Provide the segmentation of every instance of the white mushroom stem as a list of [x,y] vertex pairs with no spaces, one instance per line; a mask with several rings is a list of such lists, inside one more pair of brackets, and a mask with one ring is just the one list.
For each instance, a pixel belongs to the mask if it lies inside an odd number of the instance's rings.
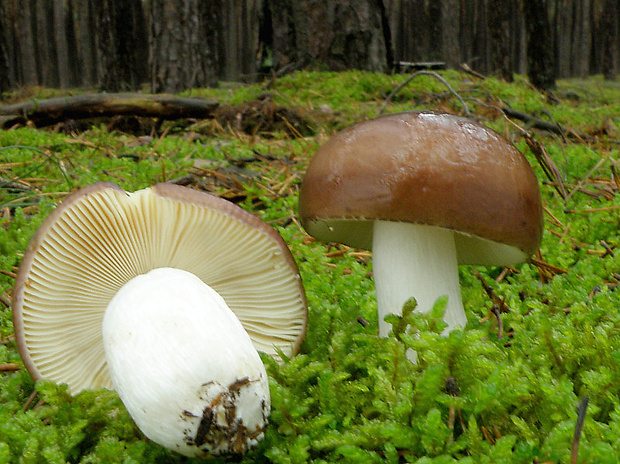
[[163,446],[188,456],[244,452],[262,438],[270,408],[268,381],[264,366],[248,335],[237,318],[217,292],[191,273],[177,269],[159,268],[134,278],[122,287],[107,306],[103,322],[103,342],[114,387],[137,425],[147,437]]
[[447,333],[457,327],[463,327],[467,322],[461,299],[456,250],[453,232],[436,227],[398,222],[378,221],[374,223],[373,246],[373,271],[377,297],[380,336],[386,336],[392,327],[383,320],[387,314],[401,314],[404,303],[413,296],[417,302],[417,311],[429,312],[438,298],[446,294],[448,298],[444,319],[448,326],[443,333]]

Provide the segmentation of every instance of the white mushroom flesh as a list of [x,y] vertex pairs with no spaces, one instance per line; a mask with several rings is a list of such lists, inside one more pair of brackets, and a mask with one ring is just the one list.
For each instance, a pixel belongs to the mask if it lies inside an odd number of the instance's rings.
[[388,336],[391,326],[383,320],[387,314],[401,314],[404,303],[413,296],[417,302],[417,311],[429,312],[438,298],[447,294],[448,299],[443,318],[447,325],[445,334],[457,327],[464,327],[467,321],[462,302],[460,291],[457,256],[453,231],[425,225],[385,221],[377,221],[374,225],[372,250],[373,254],[373,273],[376,288],[380,336]]
[[202,456],[244,452],[262,438],[270,409],[270,399],[267,375],[263,364],[250,338],[238,319],[218,293],[190,272],[171,268],[159,268],[133,278],[121,288],[108,305],[103,320],[103,341],[107,362],[115,389],[139,428],[151,440],[187,456]]

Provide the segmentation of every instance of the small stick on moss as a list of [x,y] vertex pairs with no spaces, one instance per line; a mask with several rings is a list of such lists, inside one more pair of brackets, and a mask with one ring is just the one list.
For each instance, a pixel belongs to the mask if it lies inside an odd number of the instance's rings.
[[34,402],[38,395],[38,391],[37,390],[33,390],[24,404],[22,408],[23,412],[29,409],[30,407]]
[[1,364],[0,365],[0,372],[15,372],[21,369],[22,366],[16,363],[3,363]]
[[589,396],[584,396],[580,401],[577,406],[577,419],[575,427],[574,434],[573,442],[571,452],[571,464],[578,464],[578,452],[579,444],[585,420],[586,413],[589,402]]
[[3,295],[0,295],[0,303],[4,305],[5,307],[9,308],[11,307],[11,303],[9,299],[5,297],[4,293]]
[[585,177],[580,180],[569,194],[564,198],[566,201],[572,197],[577,191],[579,191],[588,180],[600,167],[608,158],[602,157],[588,172]]
[[505,303],[504,299],[500,298],[487,283],[480,273],[473,269],[472,273],[481,283],[485,291],[498,311],[504,313],[509,313],[510,309]]
[[499,307],[495,304],[494,303],[491,309],[491,310],[496,317],[498,322],[498,330],[497,339],[500,340],[503,338],[503,323],[500,312]]
[[529,262],[537,267],[546,271],[552,273],[552,275],[561,274],[566,274],[569,272],[566,270],[558,267],[545,262],[541,259],[533,257],[529,259]]
[[[447,377],[445,383],[445,390],[450,396],[457,397],[459,396],[460,391],[455,377]],[[449,408],[448,425],[449,430],[450,429],[451,433],[450,437],[450,441],[454,441],[454,430],[456,418],[456,410],[455,406],[451,404]]]
[[605,249],[605,253],[602,254],[601,257],[604,257],[608,255],[612,257],[614,257],[615,256],[613,250],[614,247],[615,249],[615,245],[610,245],[605,242],[607,241],[601,240],[600,242],[604,249]]
[[[5,275],[11,278],[15,279],[16,277],[16,273],[14,272],[2,269],[0,269],[0,274]],[[6,306],[10,306],[10,303],[9,305]]]
[[561,174],[557,166],[548,154],[545,148],[541,143],[534,139],[532,135],[524,131],[523,133],[526,143],[537,160],[543,171],[562,199],[566,201],[572,194],[567,194]]
[[445,79],[438,74],[434,72],[421,70],[413,73],[404,81],[398,86],[388,95],[379,112],[379,114],[383,114],[387,106],[395,95],[407,85],[416,77],[420,75],[426,75],[431,76],[435,78],[441,82],[447,87],[451,94],[455,96],[463,107],[465,116],[470,116],[470,112],[467,106],[462,98],[450,85]]
[[610,168],[612,176],[613,181],[615,185],[617,191],[620,191],[620,177],[617,172],[615,165],[616,164],[611,164]]

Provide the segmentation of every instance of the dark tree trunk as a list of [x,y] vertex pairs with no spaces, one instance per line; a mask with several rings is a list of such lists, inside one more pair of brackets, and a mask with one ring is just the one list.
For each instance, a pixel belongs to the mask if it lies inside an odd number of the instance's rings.
[[465,11],[468,11],[466,22],[462,27],[462,30],[470,30],[471,39],[467,46],[467,57],[463,60],[473,68],[483,73],[487,73],[489,69],[489,38],[488,17],[486,4],[486,0],[476,0],[470,3]]
[[554,11],[555,9],[554,30],[556,53],[556,60],[557,72],[559,76],[567,77],[572,75],[573,71],[572,64],[572,31],[574,19],[574,10],[573,5],[575,0],[555,0]]
[[571,58],[574,64],[574,74],[584,78],[588,76],[590,68],[590,58],[592,38],[591,33],[591,1],[580,0],[576,2],[576,11],[574,27],[572,36],[573,40],[573,52]]
[[274,61],[276,65],[285,66],[290,63],[304,64],[308,63],[334,70],[340,70],[353,68],[375,71],[386,71],[388,67],[388,52],[385,38],[389,31],[384,31],[384,7],[376,0],[270,0],[269,7],[274,36]]
[[429,3],[427,11],[428,25],[427,32],[429,39],[429,44],[428,55],[430,59],[438,61],[443,59],[442,53],[443,49],[443,38],[441,22],[442,18],[442,6],[443,0],[434,0]]
[[550,90],[555,88],[556,75],[553,50],[553,45],[551,27],[548,12],[548,4],[547,0],[523,0],[524,15],[527,29],[527,39],[528,77],[532,85],[541,90]]
[[27,0],[21,3],[17,0],[12,2],[12,6],[15,12],[15,27],[17,43],[15,50],[14,61],[16,65],[21,71],[16,72],[18,81],[24,85],[34,85],[39,83],[37,65],[35,57],[36,51],[32,18],[34,10],[34,0]]
[[59,87],[60,82],[58,64],[58,53],[55,44],[56,33],[55,14],[55,6],[53,1],[35,0],[35,13],[33,19],[33,29],[35,32],[35,56],[37,63],[37,67],[39,78],[39,84],[49,87]]
[[1,0],[0,3],[0,93],[3,93],[9,90],[12,86],[9,70],[8,52],[8,48],[6,39],[7,35],[5,31],[6,16],[4,4]]
[[520,0],[511,0],[513,5],[513,13],[511,16],[511,29],[513,32],[511,38],[511,52],[513,72],[521,74],[526,74],[527,70],[527,56],[526,52],[527,46],[527,38],[526,27],[522,10]]
[[618,57],[620,50],[618,49],[620,21],[620,0],[605,0],[601,17],[601,22],[600,26],[601,32],[601,70],[606,80],[615,80],[618,70]]
[[212,51],[217,50],[218,44],[209,43],[213,38],[209,30],[215,23],[217,11],[221,15],[224,11],[219,1],[185,0],[174,2],[163,0],[151,0],[149,16],[150,30],[150,66],[151,88],[152,92],[176,92],[195,87],[203,87],[215,84],[218,80],[215,74],[216,64]]
[[77,56],[77,47],[73,17],[72,2],[65,0],[54,0],[54,19],[55,41],[47,45],[56,48],[57,63],[59,84],[60,88],[70,88],[75,86],[79,83],[78,79]]
[[259,44],[258,46],[259,29],[261,13],[259,1],[253,0],[248,0],[241,2],[223,2],[220,8],[222,14],[214,14],[212,18],[212,26],[208,24],[208,29],[215,30],[216,26],[221,27],[222,47],[220,54],[220,61],[222,65],[222,77],[227,80],[235,80],[250,81],[255,78],[258,66]]
[[89,87],[98,85],[99,81],[99,76],[103,76],[102,67],[103,58],[98,59],[99,54],[97,46],[96,27],[98,17],[96,11],[101,7],[95,4],[96,0],[83,0],[75,2],[75,6],[77,19],[76,30],[78,45],[79,43],[77,60],[80,70],[80,83]]
[[452,68],[458,68],[460,61],[460,45],[459,41],[460,19],[460,0],[441,0],[441,32],[442,54],[442,60],[445,61],[447,67]]
[[488,12],[489,46],[490,72],[499,76],[508,82],[512,82],[514,70],[512,59],[511,46],[512,28],[511,20],[514,15],[514,6],[512,0],[502,0],[494,3],[489,8]]
[[101,89],[108,91],[124,91],[136,89],[145,80],[148,60],[145,18],[140,0],[103,0],[97,5],[93,5],[96,16],[97,50],[102,64],[98,67],[99,73],[98,82]]

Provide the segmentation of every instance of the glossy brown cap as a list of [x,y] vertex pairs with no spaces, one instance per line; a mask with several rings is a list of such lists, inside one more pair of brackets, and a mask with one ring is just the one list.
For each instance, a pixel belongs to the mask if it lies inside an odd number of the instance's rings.
[[337,134],[318,150],[311,162],[302,184],[299,202],[299,212],[302,224],[309,234],[319,239],[367,249],[372,247],[373,222],[377,220],[408,222],[435,226],[455,231],[459,262],[463,264],[502,265],[522,261],[536,251],[541,241],[543,225],[541,198],[537,180],[527,160],[512,144],[495,132],[466,118],[436,112],[407,112],[384,116],[355,125]]
[[297,351],[305,334],[307,317],[306,300],[297,266],[281,236],[269,225],[230,202],[205,193],[171,184],[160,184],[130,194],[111,183],[97,183],[84,188],[67,197],[44,222],[30,242],[19,269],[13,294],[13,319],[17,345],[25,365],[34,379],[45,378],[67,384],[73,393],[88,388],[112,388],[102,343],[101,326],[105,309],[118,290],[132,278],[156,268],[169,267],[191,272],[219,293],[237,316],[250,336],[256,349],[278,357],[280,350],[289,357]]

